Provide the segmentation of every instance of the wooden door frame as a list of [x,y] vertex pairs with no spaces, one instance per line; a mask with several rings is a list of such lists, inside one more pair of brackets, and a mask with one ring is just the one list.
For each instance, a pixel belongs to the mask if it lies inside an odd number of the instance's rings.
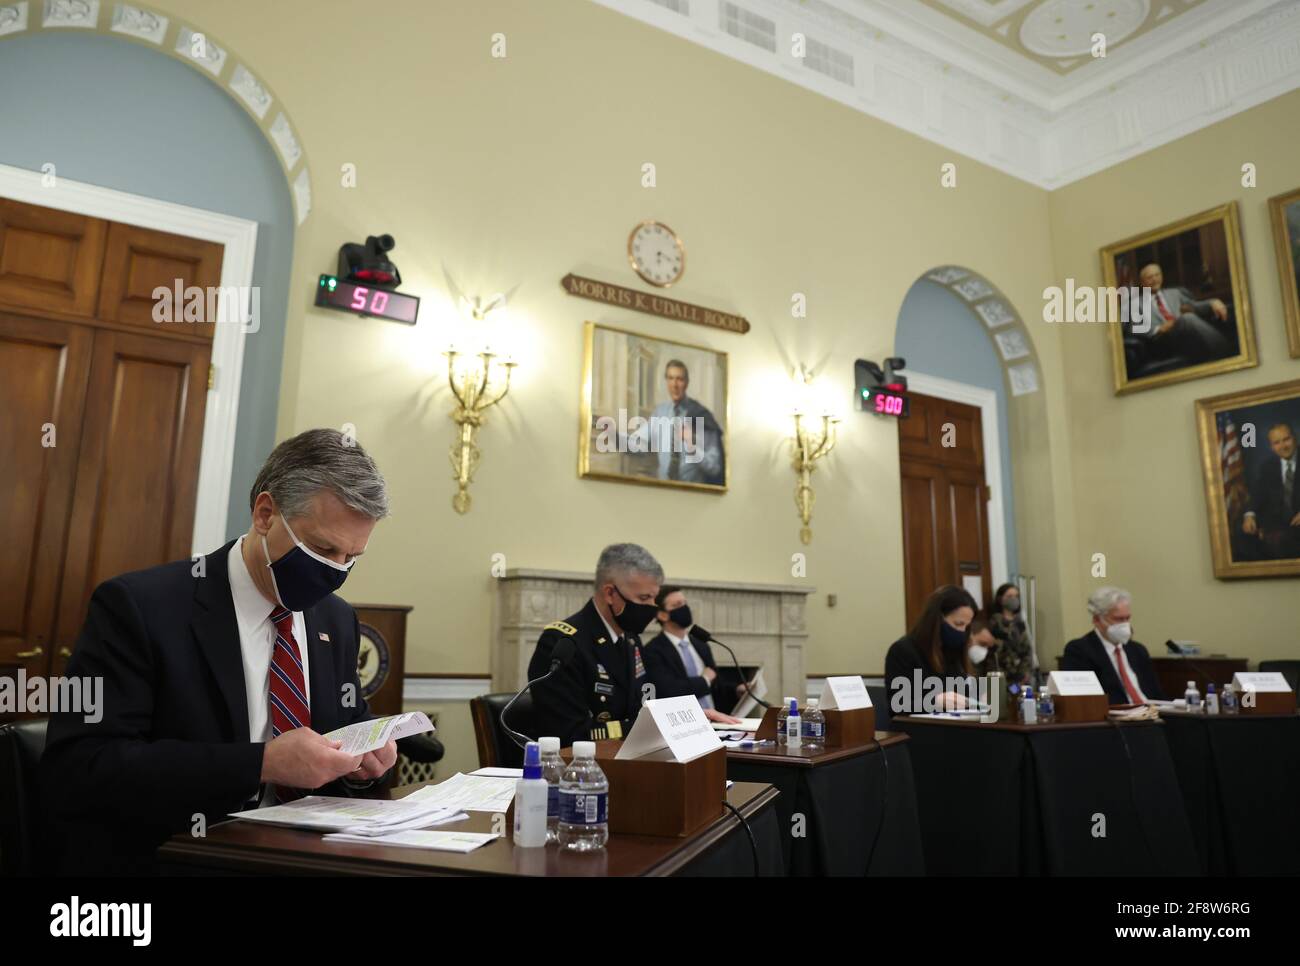
[[991,578],[991,585],[995,589],[1003,582],[1009,580],[1003,498],[998,396],[994,390],[916,372],[908,368],[906,372],[909,391],[978,407],[981,413],[985,483],[989,492],[987,510]]
[[[57,177],[56,187],[43,187],[43,173],[0,164],[0,196],[13,200],[214,242],[223,246],[218,318],[234,318],[234,308],[227,304],[229,289],[247,292],[251,289],[258,227],[254,221]],[[225,543],[246,326],[218,323],[212,344],[213,386],[207,392],[192,544],[195,555],[207,552]],[[248,318],[248,305],[239,306],[239,318]]]

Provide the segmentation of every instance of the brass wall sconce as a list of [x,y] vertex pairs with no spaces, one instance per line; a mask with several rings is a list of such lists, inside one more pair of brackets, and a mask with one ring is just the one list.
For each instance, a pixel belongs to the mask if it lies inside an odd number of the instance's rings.
[[457,364],[458,357],[463,360],[468,358],[453,347],[447,350],[449,384],[457,404],[450,416],[459,428],[459,440],[452,445],[449,454],[457,484],[457,492],[452,499],[453,508],[460,514],[467,513],[471,505],[469,487],[480,459],[480,452],[476,444],[477,432],[484,422],[487,410],[501,401],[508,394],[512,371],[517,363],[509,359],[497,361],[498,355],[486,349],[477,354],[477,364]]
[[[810,524],[815,497],[811,484],[811,476],[818,462],[832,451],[836,443],[836,425],[839,419],[828,411],[817,417],[811,416],[797,407],[793,413],[795,430],[792,440],[792,466],[798,478],[795,493],[795,501],[802,524],[800,535],[801,542],[805,545],[811,544],[812,534]],[[801,370],[797,377],[806,385],[812,382],[811,374]],[[813,428],[819,418],[821,427]]]

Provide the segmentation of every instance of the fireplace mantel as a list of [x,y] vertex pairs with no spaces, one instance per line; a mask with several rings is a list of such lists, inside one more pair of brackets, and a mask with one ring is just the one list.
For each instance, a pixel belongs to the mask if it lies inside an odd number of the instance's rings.
[[[742,664],[763,666],[769,702],[788,694],[804,695],[804,650],[807,640],[805,613],[806,597],[816,590],[811,586],[674,578],[673,583],[687,589],[693,617],[716,637],[731,646]],[[493,602],[492,684],[495,691],[515,691],[523,686],[528,663],[544,626],[579,611],[592,595],[593,576],[589,573],[517,568],[497,579]],[[654,622],[641,637],[645,643],[659,631]],[[715,657],[719,664],[730,663],[725,651],[717,650]]]

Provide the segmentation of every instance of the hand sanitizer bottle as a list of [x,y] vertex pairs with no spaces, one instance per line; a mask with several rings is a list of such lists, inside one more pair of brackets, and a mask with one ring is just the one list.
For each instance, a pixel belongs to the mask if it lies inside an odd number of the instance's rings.
[[1207,685],[1207,690],[1205,698],[1205,710],[1208,715],[1216,715],[1220,714],[1219,697],[1216,692],[1214,683],[1210,681]]
[[1198,713],[1202,710],[1201,705],[1201,697],[1194,680],[1189,680],[1185,694],[1186,711],[1190,712],[1194,712]]
[[801,748],[802,739],[801,735],[802,723],[798,707],[797,699],[791,698],[789,703],[786,721],[786,747],[791,748]]
[[514,802],[514,845],[524,847],[541,847],[547,843],[547,811],[548,785],[542,773],[540,746],[537,742],[528,742],[525,748],[523,777],[517,781]]
[[1021,709],[1022,723],[1026,725],[1037,724],[1037,706],[1034,698],[1032,686],[1026,684],[1022,690],[1021,703]]

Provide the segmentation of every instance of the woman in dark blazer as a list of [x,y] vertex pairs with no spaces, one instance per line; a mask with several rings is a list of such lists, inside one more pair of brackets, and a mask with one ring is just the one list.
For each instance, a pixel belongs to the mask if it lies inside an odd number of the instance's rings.
[[[969,626],[977,610],[973,597],[963,588],[949,585],[939,588],[931,596],[917,621],[908,633],[892,644],[886,656],[885,677],[893,714],[922,712],[922,694],[915,692],[916,670],[922,679],[932,678],[967,677],[974,673],[967,654]],[[967,703],[962,695],[944,690],[945,706],[961,708]]]

